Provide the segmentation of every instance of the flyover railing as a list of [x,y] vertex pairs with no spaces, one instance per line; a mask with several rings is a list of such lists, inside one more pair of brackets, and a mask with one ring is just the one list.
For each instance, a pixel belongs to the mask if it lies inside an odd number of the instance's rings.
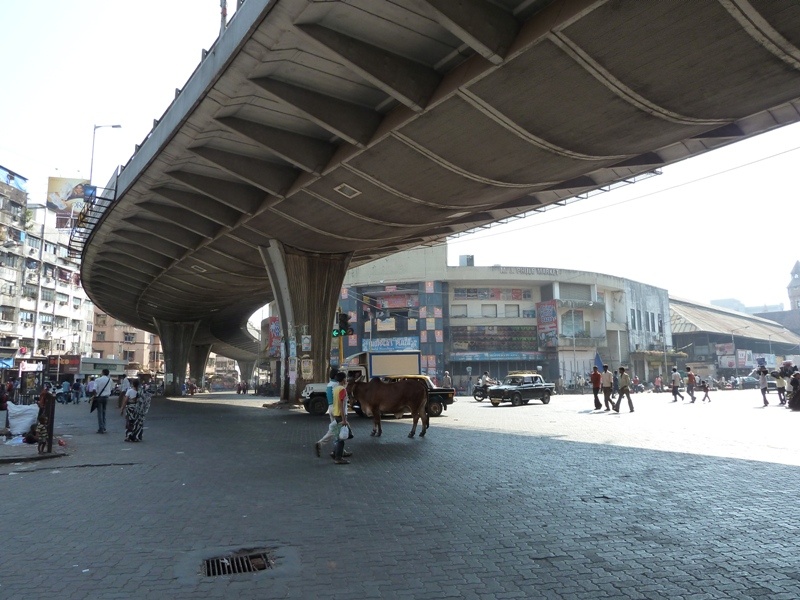
[[70,233],[68,248],[69,256],[73,258],[82,258],[84,248],[92,233],[94,228],[99,222],[107,210],[116,200],[115,190],[108,188],[96,188],[92,186],[85,186],[90,189],[84,198],[84,206],[74,223]]

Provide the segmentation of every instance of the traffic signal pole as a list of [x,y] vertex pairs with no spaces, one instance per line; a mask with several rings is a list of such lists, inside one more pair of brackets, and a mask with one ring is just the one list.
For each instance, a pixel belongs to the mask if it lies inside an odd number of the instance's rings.
[[353,335],[353,330],[349,322],[350,317],[346,312],[342,312],[341,308],[338,308],[336,315],[336,323],[331,336],[338,339],[339,363],[340,369],[344,361],[344,347],[343,338],[347,335]]

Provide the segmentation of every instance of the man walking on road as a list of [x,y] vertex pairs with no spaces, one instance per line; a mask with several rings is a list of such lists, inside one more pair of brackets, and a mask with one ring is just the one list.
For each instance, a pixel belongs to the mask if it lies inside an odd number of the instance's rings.
[[324,436],[315,444],[315,452],[317,457],[321,457],[321,447],[329,441],[333,441],[338,431],[336,420],[333,414],[333,388],[337,385],[336,376],[339,369],[331,369],[329,382],[326,387],[326,394],[328,406],[327,414],[330,420],[328,429]]
[[605,409],[606,412],[610,411],[613,406],[612,398],[613,382],[614,376],[609,370],[608,365],[603,364],[603,371],[601,374],[601,385],[604,397]]
[[687,374],[687,385],[686,387],[687,393],[691,398],[691,403],[694,403],[696,399],[694,394],[694,390],[696,382],[696,378],[690,367],[686,366]]
[[672,370],[671,383],[672,381],[672,388],[673,402],[677,402],[677,397],[680,396],[681,400],[685,400],[683,396],[679,391],[679,387],[681,383],[681,376],[677,371],[677,367],[673,367]]
[[106,434],[106,411],[108,400],[112,390],[112,383],[108,369],[102,369],[102,376],[95,381],[95,386],[97,393],[97,405],[96,409],[98,422],[98,428],[97,433]]
[[763,404],[765,407],[769,405],[768,398],[767,400],[768,386],[767,378],[768,370],[765,368],[763,368],[758,371],[759,379],[759,385],[762,395],[763,400]]
[[601,388],[601,381],[602,377],[598,370],[597,366],[594,366],[590,376],[592,386],[594,405],[595,410],[600,410],[602,407],[599,397],[599,393]]
[[630,386],[631,380],[629,375],[625,371],[624,367],[619,367],[619,394],[616,405],[614,407],[614,411],[618,413],[620,408],[621,403],[623,396],[627,396],[630,412],[635,412],[630,393]]

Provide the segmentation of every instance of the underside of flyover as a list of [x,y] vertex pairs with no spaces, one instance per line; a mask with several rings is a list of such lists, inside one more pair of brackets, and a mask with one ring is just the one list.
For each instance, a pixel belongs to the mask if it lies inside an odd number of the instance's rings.
[[[82,283],[96,304],[114,317],[145,330],[169,329],[174,335],[164,351],[179,363],[211,351],[243,361],[254,361],[259,344],[247,331],[246,320],[258,307],[278,298],[287,331],[314,330],[314,378],[324,375],[330,343],[327,336],[345,268],[547,206],[798,120],[800,101],[800,5],[792,0],[341,0],[247,0],[113,184],[117,195],[106,211],[87,224],[82,251]],[[334,257],[330,271],[299,283],[324,256]],[[270,257],[291,256],[292,260],[272,265]],[[282,271],[290,281],[274,281]]]

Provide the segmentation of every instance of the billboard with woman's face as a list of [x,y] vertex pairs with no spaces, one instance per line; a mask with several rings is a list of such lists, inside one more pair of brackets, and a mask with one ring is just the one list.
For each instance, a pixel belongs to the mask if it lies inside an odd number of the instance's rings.
[[52,178],[48,178],[48,185],[46,207],[56,213],[56,228],[70,228],[73,219],[77,218],[84,205],[85,187],[89,185],[89,181],[85,179]]

